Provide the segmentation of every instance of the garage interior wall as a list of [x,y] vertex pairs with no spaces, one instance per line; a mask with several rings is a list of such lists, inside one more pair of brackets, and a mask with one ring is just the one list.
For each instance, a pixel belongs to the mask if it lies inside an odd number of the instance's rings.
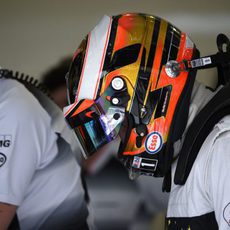
[[[0,66],[25,73],[39,79],[42,74],[61,59],[68,55],[72,55],[85,35],[99,22],[103,15],[114,15],[126,12],[139,12],[151,14],[161,17],[169,21],[183,31],[189,34],[203,56],[217,52],[216,41],[216,37],[218,33],[224,33],[230,37],[230,0],[224,0],[213,1],[205,0],[191,0],[193,1],[178,0],[174,1],[170,0],[100,0],[93,1],[87,0],[41,0],[37,1],[25,0],[16,1],[10,0],[0,0]],[[215,83],[215,70],[204,70],[207,72],[199,71],[198,79],[206,83],[211,86]]]

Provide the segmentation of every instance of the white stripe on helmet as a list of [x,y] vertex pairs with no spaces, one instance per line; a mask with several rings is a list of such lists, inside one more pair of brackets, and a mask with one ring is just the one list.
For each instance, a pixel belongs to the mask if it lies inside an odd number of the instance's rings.
[[76,103],[82,99],[95,99],[98,86],[103,66],[105,56],[106,48],[107,48],[111,25],[111,17],[107,16],[104,16],[97,26],[89,33],[88,37],[88,41],[86,53],[83,66],[81,77],[81,81],[78,88],[78,93],[76,96]]

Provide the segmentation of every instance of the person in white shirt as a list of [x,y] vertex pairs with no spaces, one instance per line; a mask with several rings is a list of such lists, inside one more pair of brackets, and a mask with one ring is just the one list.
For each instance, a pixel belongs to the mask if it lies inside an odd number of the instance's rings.
[[80,175],[80,167],[74,155],[76,145],[72,133],[68,128],[63,118],[62,111],[42,92],[27,81],[23,84],[14,79],[11,79],[13,74],[7,70],[0,69],[0,134],[0,229],[21,229],[25,230],[46,229],[89,229],[87,223],[88,211],[86,202],[84,198],[84,192]]

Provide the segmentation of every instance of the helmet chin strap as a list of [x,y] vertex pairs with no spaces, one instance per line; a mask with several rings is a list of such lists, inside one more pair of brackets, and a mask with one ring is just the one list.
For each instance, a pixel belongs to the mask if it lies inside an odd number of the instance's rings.
[[147,126],[144,124],[138,124],[136,128],[137,137],[136,138],[136,145],[139,149],[142,145],[142,141],[144,137],[148,134]]

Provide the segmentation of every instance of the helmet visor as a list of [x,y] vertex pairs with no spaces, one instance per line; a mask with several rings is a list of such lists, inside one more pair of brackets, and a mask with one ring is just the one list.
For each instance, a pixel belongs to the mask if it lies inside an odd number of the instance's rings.
[[[125,113],[125,108],[114,106],[109,107],[106,111],[102,109],[101,103],[99,99],[95,102],[90,100],[82,100],[76,105],[74,107],[67,115],[65,114],[66,119],[68,123],[76,134],[79,141],[83,149],[86,158],[92,155],[96,152],[103,146],[115,139],[118,135],[121,127],[122,122],[124,121]],[[85,104],[91,105],[87,109]]]

